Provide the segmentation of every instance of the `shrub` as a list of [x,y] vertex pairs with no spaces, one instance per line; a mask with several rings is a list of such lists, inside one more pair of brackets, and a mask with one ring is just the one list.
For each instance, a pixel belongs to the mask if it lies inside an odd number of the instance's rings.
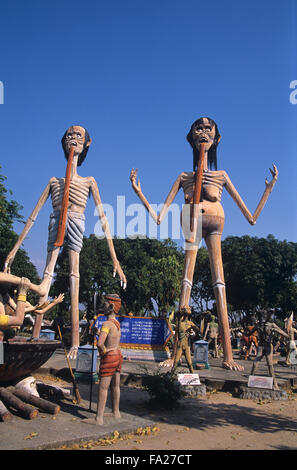
[[143,385],[146,390],[150,396],[150,403],[155,406],[159,407],[172,408],[178,406],[178,401],[186,395],[182,390],[182,388],[177,380],[176,374],[172,374],[169,372],[163,373],[159,371],[152,374],[146,374],[143,380]]

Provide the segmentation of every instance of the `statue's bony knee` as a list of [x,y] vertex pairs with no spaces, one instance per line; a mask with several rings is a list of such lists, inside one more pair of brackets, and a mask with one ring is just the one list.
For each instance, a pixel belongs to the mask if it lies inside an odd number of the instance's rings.
[[79,287],[80,278],[79,273],[71,271],[69,274],[69,278],[70,288],[72,289],[76,289],[76,291]]
[[69,277],[70,281],[73,280],[78,279],[79,281],[80,277],[79,272],[73,271],[72,270],[69,274]]
[[189,279],[185,278],[183,278],[182,281],[182,286],[189,287],[187,288],[192,289],[192,285],[193,285],[191,281]]
[[53,272],[48,270],[45,270],[43,274],[43,281],[48,280],[50,280],[51,281],[53,277]]
[[213,289],[219,289],[217,290],[224,289],[225,289],[225,282],[223,280],[219,279],[215,281],[212,284]]

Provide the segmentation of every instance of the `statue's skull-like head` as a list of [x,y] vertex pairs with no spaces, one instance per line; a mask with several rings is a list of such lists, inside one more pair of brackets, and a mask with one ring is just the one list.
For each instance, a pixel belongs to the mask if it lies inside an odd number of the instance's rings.
[[80,166],[84,160],[88,151],[89,147],[91,143],[91,139],[86,129],[81,126],[74,125],[68,128],[64,135],[62,139],[62,145],[66,159],[68,159],[69,152],[71,147],[75,147],[74,154],[78,156],[78,166]]
[[214,166],[216,168],[217,164],[216,159],[216,149],[219,142],[221,138],[217,125],[211,118],[207,117],[201,117],[195,121],[192,125],[190,130],[187,136],[187,139],[193,149],[194,153],[194,169],[197,165],[197,159],[200,148],[202,143],[206,144],[205,145],[205,150],[208,151],[208,159],[210,166]]
[[191,143],[192,147],[194,146],[199,150],[202,142],[205,143],[205,150],[209,150],[211,146],[215,143],[216,146],[217,142],[215,142],[216,136],[216,128],[214,122],[208,118],[203,117],[198,120],[192,125],[190,133],[191,133],[190,138]]

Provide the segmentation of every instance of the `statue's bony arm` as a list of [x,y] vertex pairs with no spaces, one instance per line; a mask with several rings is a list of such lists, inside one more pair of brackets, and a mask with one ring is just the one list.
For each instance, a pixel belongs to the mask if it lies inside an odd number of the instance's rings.
[[121,284],[125,290],[127,281],[124,273],[121,268],[120,264],[117,258],[113,243],[108,221],[104,211],[100,195],[98,186],[95,179],[92,176],[91,181],[90,189],[93,197],[100,220],[101,225],[106,237],[106,238],[113,264],[114,270],[113,277],[117,274],[119,275]]
[[158,216],[156,212],[152,207],[143,194],[141,189],[140,180],[136,181],[137,177],[138,169],[132,169],[130,174],[130,178],[132,185],[132,187],[142,202],[143,204],[150,214],[155,222],[159,225],[163,220],[167,214],[168,210],[180,188],[180,175],[176,180],[173,185],[169,193],[161,210]]
[[10,269],[15,256],[17,252],[27,235],[35,221],[38,214],[41,209],[45,203],[50,193],[50,181],[46,187],[36,205],[33,211],[29,217],[22,232],[13,248],[8,255],[5,261],[4,272],[10,273]]
[[269,182],[266,177],[265,182],[265,189],[261,199],[253,215],[254,220],[256,221],[260,214],[274,186],[277,180],[278,176],[278,171],[277,167],[273,163],[273,169],[269,168],[270,171],[272,176],[272,180]]
[[277,324],[273,323],[272,323],[271,327],[272,331],[276,332],[277,333],[281,336],[288,338],[289,338],[289,335],[280,328],[279,328]]
[[59,295],[59,296],[54,298],[54,300],[50,301],[48,300],[42,304],[37,305],[33,306],[32,305],[27,309],[26,307],[25,310],[26,312],[31,311],[38,315],[43,315],[48,311],[58,304],[64,301],[64,293],[60,294]]
[[225,172],[225,182],[224,184],[228,192],[236,203],[240,209],[243,214],[251,225],[254,225],[260,214],[276,182],[278,176],[278,172],[277,168],[273,163],[273,169],[269,169],[272,175],[272,179],[269,183],[266,177],[265,184],[265,190],[255,211],[253,215],[246,206],[227,174]]

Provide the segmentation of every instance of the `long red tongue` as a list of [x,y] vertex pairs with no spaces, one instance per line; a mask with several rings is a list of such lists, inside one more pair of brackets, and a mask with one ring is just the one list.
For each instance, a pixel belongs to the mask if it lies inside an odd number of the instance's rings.
[[[195,187],[194,192],[193,203],[191,209],[191,216],[190,229],[192,233],[194,230],[194,223],[198,216],[198,206],[200,202],[200,200],[202,184],[203,166],[205,150],[205,142],[202,142],[201,145],[200,149],[198,165],[195,177]],[[197,226],[197,222],[196,220],[196,224]]]
[[58,231],[56,240],[54,246],[62,247],[64,240],[65,232],[68,206],[69,202],[69,193],[70,185],[71,171],[73,159],[74,152],[75,148],[72,146],[69,153],[66,171],[65,184],[63,197],[59,220]]

